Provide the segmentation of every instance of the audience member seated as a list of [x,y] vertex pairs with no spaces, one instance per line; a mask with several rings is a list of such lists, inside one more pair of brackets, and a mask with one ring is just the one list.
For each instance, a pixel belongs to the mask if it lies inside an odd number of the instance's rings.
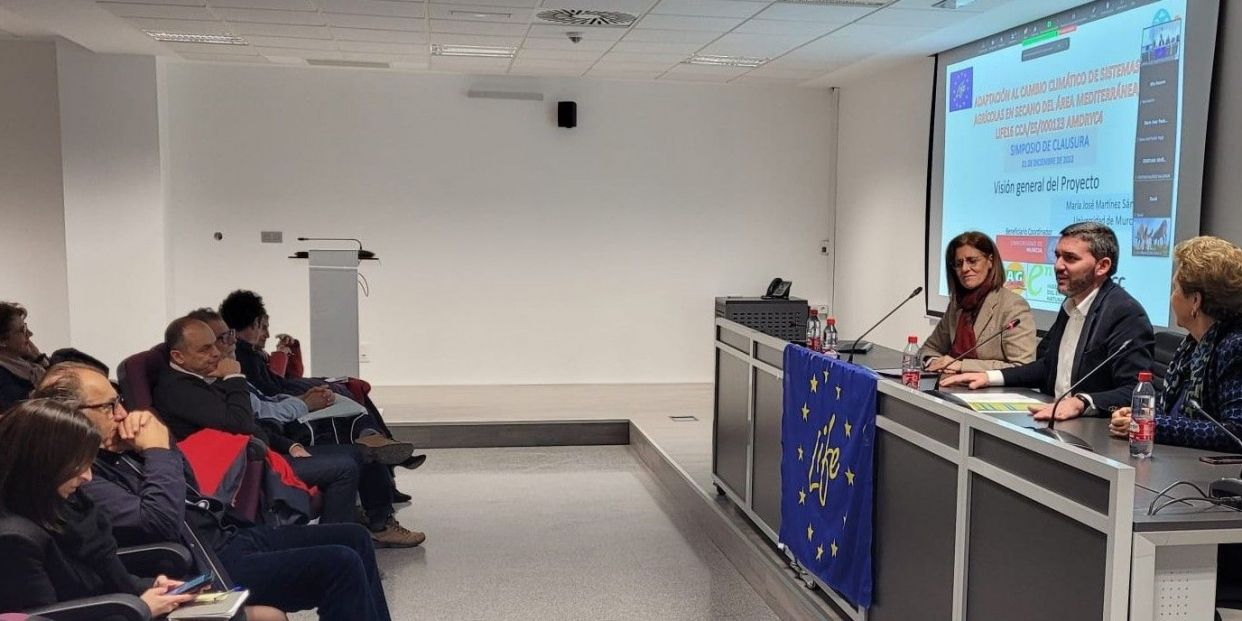
[[52,396],[69,404],[96,428],[95,447],[103,446],[90,469],[94,478],[81,489],[111,521],[114,534],[124,546],[175,540],[192,549],[200,542],[214,551],[233,581],[251,590],[250,603],[291,611],[317,608],[321,621],[386,621],[390,618],[371,541],[365,529],[355,523],[306,526],[257,526],[235,520],[222,506],[201,494],[180,453],[171,445],[169,431],[150,411],[127,412],[111,383],[90,366],[65,364],[50,369],[36,396]]
[[149,581],[130,575],[116,556],[117,544],[108,521],[89,498],[77,491],[80,485],[91,480],[91,463],[100,446],[100,437],[93,425],[69,406],[55,400],[39,399],[19,403],[0,420],[0,479],[0,545],[5,557],[0,566],[0,610],[18,611],[88,597],[119,593],[138,595],[155,616],[163,616],[194,597],[190,595],[171,595],[166,592],[180,583],[161,576]]
[[[975,389],[991,386],[1011,386],[1036,388],[1049,395],[1061,395],[1129,341],[1127,348],[1107,366],[1084,380],[1077,393],[1061,400],[1054,415],[1058,421],[1083,415],[1105,416],[1128,403],[1139,371],[1151,369],[1154,346],[1154,331],[1143,307],[1111,278],[1116,272],[1119,252],[1116,234],[1107,226],[1092,222],[1082,222],[1063,229],[1055,251],[1055,270],[1058,290],[1066,299],[1052,327],[1038,346],[1036,359],[1030,363],[1005,369],[963,373],[942,378],[941,386],[960,385]],[[1035,420],[1046,420],[1054,416],[1051,403],[1030,407]]]
[[[347,456],[353,460],[358,471],[358,492],[366,519],[366,524],[372,533],[376,545],[382,547],[403,547],[420,543],[425,539],[424,533],[406,530],[394,518],[393,498],[396,491],[391,473],[381,462],[364,459],[361,448],[354,445],[317,444],[305,448],[313,456],[337,454]],[[285,396],[275,397],[264,396],[253,386],[249,385],[251,406],[258,419],[278,428],[301,416],[331,404],[337,396],[324,386],[313,387],[300,397]],[[215,335],[215,345],[223,359],[232,359],[236,341],[235,334],[213,309],[205,308],[191,312],[188,317],[202,321],[208,325]],[[307,463],[299,460],[298,465]]]
[[[325,450],[314,456],[306,447],[292,441],[271,425],[261,425],[253,410],[245,377],[240,374],[236,360],[223,358],[216,346],[216,335],[206,323],[189,316],[172,321],[164,334],[171,358],[170,366],[156,382],[154,398],[155,408],[180,442],[203,428],[257,437],[274,450],[289,457],[289,464],[300,480],[319,487],[323,495],[322,523],[354,522],[360,472],[358,456]],[[392,518],[374,537],[386,546],[409,547],[418,545],[424,538],[423,534],[406,530]],[[410,445],[406,444],[404,455],[395,455],[394,461],[408,456]],[[376,453],[377,458],[385,456],[382,451]]]
[[[1202,236],[1179,243],[1174,250],[1175,268],[1170,299],[1177,325],[1188,331],[1167,369],[1163,390],[1157,396],[1155,442],[1217,451],[1242,452],[1242,447],[1202,414],[1201,409],[1237,434],[1242,434],[1242,250],[1228,241],[1216,237]],[[1110,430],[1115,437],[1129,437],[1131,408],[1123,406],[1113,414]]]
[[[1035,359],[1036,328],[1029,304],[1020,296],[1005,288],[1003,263],[993,240],[984,233],[971,231],[957,235],[948,245],[945,256],[945,274],[950,288],[950,303],[944,315],[919,352],[927,370],[947,375],[962,372],[973,372],[1004,368],[1029,363]],[[1004,326],[1017,319],[1020,323],[1012,330],[1004,330]]]
[[49,367],[64,362],[72,362],[84,364],[96,368],[105,376],[110,376],[110,367],[92,356],[74,348],[61,348],[53,352],[49,357]]
[[0,302],[0,411],[6,409],[18,401],[26,399],[42,377],[48,365],[48,361],[31,340],[33,334],[26,322],[27,310],[19,304],[8,302]]
[[[299,395],[312,387],[326,385],[334,391],[345,396],[353,396],[343,382],[328,382],[321,378],[289,378],[276,375],[270,369],[261,348],[268,338],[268,315],[261,297],[250,291],[238,290],[229,294],[219,307],[219,312],[228,327],[236,332],[236,357],[247,380],[266,396]],[[369,447],[383,449],[394,441],[377,408],[367,399],[362,402],[372,417],[356,427],[355,442]],[[400,464],[413,469],[425,461],[425,456],[411,456],[413,446],[406,443],[398,443],[411,448]]]

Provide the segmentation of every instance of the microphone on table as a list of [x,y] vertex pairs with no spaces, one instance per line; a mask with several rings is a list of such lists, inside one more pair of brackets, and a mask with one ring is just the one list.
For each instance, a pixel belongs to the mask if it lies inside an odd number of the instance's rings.
[[1038,433],[1054,439],[1089,451],[1093,451],[1091,445],[1081,438],[1073,434],[1055,429],[1055,416],[1056,408],[1063,399],[1073,393],[1075,389],[1130,347],[1134,339],[1127,339],[1112,353],[1101,362],[1085,374],[1054,400],[1051,411],[1052,415],[1047,427],[1028,427]]
[[968,355],[974,352],[983,345],[997,338],[1006,332],[1011,330],[1020,324],[1020,318],[1015,318],[1003,326],[998,331],[982,341],[977,342],[974,346],[949,361],[942,369],[947,367],[963,359]]
[[918,295],[923,292],[923,286],[918,286],[910,294],[878,321],[864,332],[861,336],[856,339],[851,347],[851,351],[847,362],[852,363],[859,343],[872,331],[892,315],[909,301]]
[[[1231,499],[1242,499],[1242,478],[1223,477],[1210,483],[1208,489],[1208,495],[1214,498]],[[1242,448],[1242,440],[1230,430],[1221,422],[1214,417],[1208,414],[1198,401],[1188,397],[1182,405],[1182,410],[1194,415],[1201,415],[1215,425],[1237,444]]]

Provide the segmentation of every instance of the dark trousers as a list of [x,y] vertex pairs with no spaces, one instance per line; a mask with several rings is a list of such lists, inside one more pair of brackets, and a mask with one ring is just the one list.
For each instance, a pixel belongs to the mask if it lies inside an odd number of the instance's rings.
[[272,606],[288,612],[317,608],[320,621],[391,621],[369,533],[356,523],[305,526],[257,527],[243,529],[218,551],[218,555],[235,584],[250,590],[249,604]]
[[[309,458],[289,458],[295,472],[305,482],[320,486],[323,502],[320,524],[347,522],[353,522],[355,497],[359,497],[372,525],[381,527],[393,513],[393,499],[394,485],[389,470],[381,464],[364,462],[362,451],[357,446],[324,444],[306,448],[313,456]],[[318,481],[327,481],[326,487]],[[310,478],[303,476],[304,471]]]

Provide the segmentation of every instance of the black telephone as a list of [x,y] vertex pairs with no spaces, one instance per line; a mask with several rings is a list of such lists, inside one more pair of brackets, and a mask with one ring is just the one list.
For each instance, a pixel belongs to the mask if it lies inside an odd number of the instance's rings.
[[792,282],[783,280],[779,277],[772,280],[767,289],[767,292],[761,297],[764,299],[789,299]]

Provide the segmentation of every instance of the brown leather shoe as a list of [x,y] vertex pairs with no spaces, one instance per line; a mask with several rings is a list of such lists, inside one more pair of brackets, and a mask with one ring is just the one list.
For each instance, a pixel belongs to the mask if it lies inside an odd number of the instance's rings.
[[425,541],[426,537],[424,533],[407,529],[399,524],[396,519],[390,517],[382,531],[372,531],[371,535],[374,545],[381,548],[403,548],[416,547]]
[[414,448],[411,443],[401,442],[396,441],[379,434],[360,436],[354,443],[362,448],[366,460],[377,462],[386,465],[399,465],[411,457]]

